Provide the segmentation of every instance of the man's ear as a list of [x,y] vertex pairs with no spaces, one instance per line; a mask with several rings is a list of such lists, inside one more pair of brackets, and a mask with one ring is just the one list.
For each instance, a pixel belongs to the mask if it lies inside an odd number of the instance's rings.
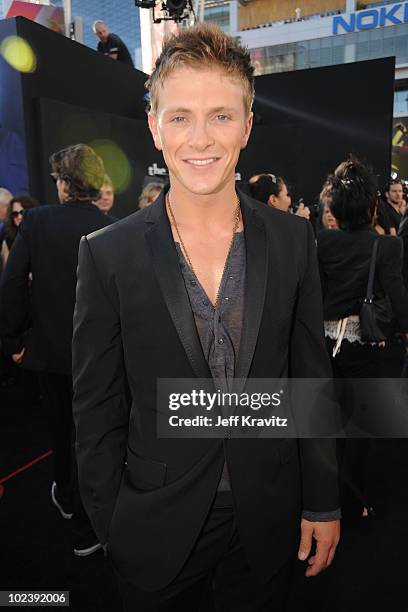
[[160,151],[162,150],[162,146],[160,137],[158,129],[158,119],[156,114],[151,112],[149,112],[148,117],[148,122],[149,128],[153,138],[156,149]]
[[247,145],[251,132],[253,124],[253,112],[251,111],[248,116],[245,122],[245,126],[244,131],[241,147],[241,150],[245,148]]
[[271,194],[268,199],[268,205],[275,208],[276,207],[277,199],[275,195],[273,194]]

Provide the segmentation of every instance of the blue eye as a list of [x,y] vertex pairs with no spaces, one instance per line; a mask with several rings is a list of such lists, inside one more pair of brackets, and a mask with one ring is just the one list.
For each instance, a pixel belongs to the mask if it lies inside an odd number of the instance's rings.
[[186,117],[181,116],[177,116],[172,119],[172,122],[179,123],[180,123],[184,122],[185,118]]
[[220,114],[215,117],[218,119],[218,120],[223,122],[227,120],[228,118],[227,116],[223,114]]

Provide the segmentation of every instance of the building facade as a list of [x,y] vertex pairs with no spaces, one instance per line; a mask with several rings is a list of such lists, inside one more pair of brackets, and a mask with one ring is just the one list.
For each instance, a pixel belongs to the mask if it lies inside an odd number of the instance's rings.
[[205,18],[212,21],[212,15],[218,15],[213,5],[218,5],[218,14],[222,14],[222,28],[238,38],[249,48],[257,75],[319,67],[393,56],[396,62],[395,75],[393,138],[393,172],[399,177],[408,178],[408,2],[367,0],[363,2],[356,0],[257,0],[232,0],[228,2],[206,0]]
[[87,46],[96,49],[98,40],[91,28],[95,20],[100,20],[105,21],[111,32],[119,35],[128,48],[136,67],[141,69],[141,40],[140,29],[139,10],[134,4],[134,0],[71,0],[72,6],[72,18],[81,17],[83,26],[83,43]]
[[[136,67],[142,70],[141,36],[140,27],[139,10],[134,4],[134,0],[71,0],[71,17],[77,30],[73,37],[78,41],[95,50],[98,40],[92,30],[93,21],[100,20],[105,21],[111,31],[120,36],[128,48]],[[67,1],[61,0],[40,0],[23,0],[27,2],[64,7]],[[4,18],[12,0],[0,0],[0,19]]]
[[408,2],[340,0],[287,0],[283,2],[276,0],[249,0],[245,5],[237,0],[222,2],[206,0],[205,18],[211,20],[215,12],[214,3],[223,15],[223,28],[241,40],[249,49],[258,75],[293,70],[312,68],[391,56],[396,57],[394,116],[408,116]]

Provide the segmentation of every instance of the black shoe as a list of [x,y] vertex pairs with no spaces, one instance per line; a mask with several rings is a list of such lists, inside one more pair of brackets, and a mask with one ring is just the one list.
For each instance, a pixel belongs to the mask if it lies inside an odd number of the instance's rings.
[[72,519],[73,514],[68,507],[68,505],[65,500],[62,500],[62,497],[59,496],[57,492],[57,486],[55,481],[52,483],[51,494],[52,501],[56,507],[57,507],[61,514],[64,519]]

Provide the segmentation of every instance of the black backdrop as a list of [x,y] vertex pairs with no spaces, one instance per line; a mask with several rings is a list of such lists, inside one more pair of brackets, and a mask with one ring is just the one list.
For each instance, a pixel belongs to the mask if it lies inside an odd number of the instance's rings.
[[323,181],[328,173],[351,152],[371,164],[381,184],[390,176],[394,81],[395,75],[395,57],[353,63],[256,77],[256,96],[254,108],[256,124],[249,145],[242,155],[238,168],[245,178],[260,172],[270,172],[283,175],[293,186],[298,197],[303,196],[306,202],[311,202],[318,193]]
[[[248,147],[243,152],[237,169],[244,180],[258,172],[272,172],[283,175],[293,186],[297,197],[302,196],[308,204],[314,200],[326,175],[351,151],[371,163],[381,182],[389,176],[390,168],[394,71],[394,57],[329,67],[256,77],[255,126]],[[37,56],[39,69],[33,74],[22,75],[25,127],[31,192],[45,203],[56,201],[55,191],[48,178],[47,158],[52,151],[68,144],[97,138],[113,140],[126,152],[133,167],[133,178],[127,190],[119,196],[115,213],[120,217],[134,209],[148,167],[155,162],[163,166],[160,154],[156,152],[148,135],[143,104],[145,74],[106,58],[81,45],[23,18],[16,18],[17,32],[31,44]],[[74,125],[72,119],[80,112],[90,120],[78,124],[76,129],[64,130],[64,125]]]
[[38,103],[39,135],[43,184],[47,194],[47,202],[56,201],[56,192],[54,184],[49,175],[49,156],[53,151],[76,142],[84,142],[91,143],[102,138],[120,146],[127,159],[131,169],[130,181],[126,189],[116,194],[114,207],[112,214],[120,217],[134,212],[138,207],[138,198],[147,170],[148,165],[155,163],[160,167],[164,166],[161,153],[154,148],[146,119],[138,120],[111,114],[97,112],[49,99],[40,99]]
[[[120,62],[114,63],[111,59],[23,17],[16,17],[17,34],[28,42],[33,49],[37,59],[38,68],[33,74],[21,74],[24,109],[27,150],[31,193],[44,203],[56,202],[56,193],[48,178],[49,168],[44,168],[43,159],[58,148],[81,141],[87,141],[78,131],[75,135],[69,133],[61,134],[60,126],[62,122],[75,112],[75,105],[86,108],[92,117],[97,117],[100,112],[139,120],[145,117],[143,106],[144,85],[146,75]],[[66,105],[63,116],[60,109],[57,105],[49,116],[41,118],[39,98],[47,98],[62,102]],[[49,143],[43,139],[43,129],[60,133],[61,141],[55,138]],[[102,117],[100,138],[105,138]],[[46,121],[48,127],[43,126]]]

